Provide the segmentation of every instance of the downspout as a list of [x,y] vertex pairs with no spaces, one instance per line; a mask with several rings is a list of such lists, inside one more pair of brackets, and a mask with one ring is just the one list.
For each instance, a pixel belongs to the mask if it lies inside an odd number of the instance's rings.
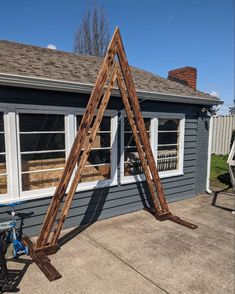
[[206,188],[206,192],[210,194],[212,194],[212,191],[210,189],[210,176],[211,160],[211,151],[212,141],[213,125],[213,116],[210,117],[209,126],[209,132],[208,145],[208,149],[207,166],[207,173]]

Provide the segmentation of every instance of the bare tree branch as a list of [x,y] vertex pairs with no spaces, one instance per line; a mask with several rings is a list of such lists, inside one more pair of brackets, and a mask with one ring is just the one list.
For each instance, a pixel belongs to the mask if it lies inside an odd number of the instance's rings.
[[233,106],[229,107],[229,111],[230,115],[235,115],[235,98],[233,101]]
[[88,8],[78,29],[75,35],[74,48],[74,52],[79,54],[99,56],[104,56],[106,50],[108,45],[109,39],[109,29],[108,20],[103,7],[99,6],[95,3],[92,8]]

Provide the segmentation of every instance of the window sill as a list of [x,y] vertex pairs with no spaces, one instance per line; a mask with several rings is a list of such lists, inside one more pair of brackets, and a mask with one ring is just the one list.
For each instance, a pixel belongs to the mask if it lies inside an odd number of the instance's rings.
[[166,178],[178,176],[180,176],[184,175],[184,172],[177,170],[169,172],[162,172],[159,174],[161,179]]
[[118,184],[119,183],[115,180],[104,180],[102,181],[97,181],[89,183],[80,183],[77,188],[76,191],[77,192],[87,191],[95,189],[104,188],[104,187],[117,186]]
[[[22,193],[20,197],[16,198],[5,197],[5,199],[0,200],[0,205],[2,204],[16,202],[18,201],[21,202],[33,200],[40,200],[44,198],[52,197],[55,191],[56,190],[51,188],[49,189],[45,189],[44,191],[40,190],[42,191],[37,190],[29,191]],[[78,187],[75,193],[77,193],[85,191],[107,187],[118,186],[118,182],[117,181],[113,181],[109,180],[111,181],[104,181],[104,183],[98,182],[91,186],[87,185],[85,188],[85,186],[81,187],[78,186]]]
[[[146,180],[144,175],[142,174],[143,175],[134,176],[130,176],[122,178],[120,182],[121,184],[122,185],[134,183],[141,182]],[[185,174],[181,171],[175,170],[177,171],[170,171],[172,172],[166,171],[168,172],[163,172],[159,173],[160,179],[168,178],[172,177],[181,176]]]

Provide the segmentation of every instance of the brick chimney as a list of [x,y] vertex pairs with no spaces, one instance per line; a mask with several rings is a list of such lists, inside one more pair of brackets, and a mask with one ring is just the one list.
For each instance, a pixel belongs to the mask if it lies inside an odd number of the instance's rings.
[[187,66],[185,67],[176,69],[168,71],[168,79],[174,81],[178,82],[182,84],[190,87],[196,90],[197,76],[197,69],[193,67]]

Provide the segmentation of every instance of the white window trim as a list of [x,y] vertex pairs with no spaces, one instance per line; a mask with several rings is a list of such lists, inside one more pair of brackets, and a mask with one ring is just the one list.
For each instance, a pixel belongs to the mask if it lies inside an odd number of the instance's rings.
[[41,195],[41,196],[46,195],[53,194],[54,190],[55,192],[55,187],[40,189],[36,189],[27,191],[23,191],[22,188],[22,183],[21,162],[20,142],[19,121],[19,115],[20,113],[43,114],[57,114],[64,115],[65,133],[65,157],[67,153],[67,145],[69,133],[69,128],[67,120],[67,112],[62,110],[48,109],[46,113],[43,110],[35,108],[31,107],[33,108],[28,109],[28,108],[15,108],[16,120],[17,144],[17,148],[18,168],[19,188],[19,192],[20,198],[25,197],[31,197]]
[[[55,106],[20,104],[0,103],[0,111],[4,113],[4,126],[5,134],[6,156],[8,183],[8,193],[0,196],[0,202],[7,202],[15,200],[27,200],[40,199],[44,197],[52,196],[55,190],[55,187],[29,191],[20,192],[21,183],[20,176],[19,148],[17,148],[19,141],[17,130],[18,126],[17,122],[19,113],[22,112],[35,113],[33,112],[42,113],[63,114],[65,117],[65,131],[66,157],[67,157],[72,146],[76,134],[75,117],[76,114],[83,114],[86,108],[80,108]],[[165,113],[143,112],[143,116],[151,118],[151,123],[150,127],[151,135],[151,145],[154,151],[154,157],[157,158],[157,140],[158,118],[169,118],[180,119],[179,161],[179,166],[178,170],[159,172],[160,178],[163,178],[183,175],[184,145],[185,115],[181,113]],[[118,185],[117,174],[117,141],[118,113],[116,110],[106,110],[105,115],[109,115],[112,117],[111,122],[111,141],[112,146],[111,159],[111,179],[107,180],[83,183],[79,183],[76,191],[84,191],[98,188],[114,186]],[[124,123],[125,111],[121,111],[121,147],[120,170],[120,180],[121,184],[126,184],[145,180],[145,176],[143,175],[124,177]]]
[[[120,178],[121,184],[126,184],[136,182],[143,181],[146,179],[145,178],[144,174],[142,174],[131,176],[124,176],[124,118],[127,118],[126,113],[123,109],[121,112],[121,149],[120,168]],[[154,139],[153,134],[155,134],[154,130],[154,126],[153,119],[155,114],[151,112],[142,112],[143,117],[146,118],[151,118],[150,131],[151,135],[150,139],[150,143],[153,150],[154,144]]]
[[[110,141],[111,147],[111,179],[105,180],[99,180],[91,182],[87,182],[79,183],[77,187],[76,191],[80,191],[111,186],[118,185],[117,172],[117,137],[118,119],[117,111],[113,110],[106,110],[104,114],[104,116],[110,116],[111,118],[111,143]],[[84,109],[78,109],[78,107],[74,113],[75,117],[74,124],[75,122],[74,129],[74,139],[76,135],[76,115],[81,115],[84,113]]]
[[0,112],[4,113],[3,114],[4,131],[5,147],[5,155],[6,165],[7,183],[7,193],[1,195],[0,197],[4,200],[9,198],[11,194],[10,191],[11,191],[11,187],[9,179],[10,177],[9,162],[10,164],[10,154],[12,154],[8,151],[10,146],[9,141],[10,133],[8,129],[8,115],[7,108],[5,107],[1,107],[1,104],[0,106]]
[[[73,143],[75,136],[75,114],[84,114],[85,108],[64,107],[58,106],[36,105],[8,103],[0,103],[0,111],[4,112],[4,128],[5,134],[6,158],[8,181],[8,194],[0,194],[0,203],[3,203],[16,200],[27,200],[40,199],[46,197],[53,196],[56,187],[27,191],[22,191],[21,186],[21,174],[19,140],[18,117],[19,113],[63,114],[65,118],[65,147],[66,158],[67,158]],[[79,183],[76,191],[84,191],[97,188],[114,186],[118,185],[117,176],[117,135],[118,118],[117,111],[113,110],[106,110],[105,115],[111,116],[111,142],[112,146],[111,157],[111,180],[98,181],[86,183]]]
[[[159,172],[160,178],[165,178],[183,175],[184,174],[183,170],[184,154],[184,142],[185,138],[184,134],[185,128],[185,114],[181,113],[149,112],[142,112],[143,118],[151,118],[151,123],[150,127],[151,135],[150,142],[155,160],[157,163],[157,157],[158,135],[158,118],[175,119],[180,119],[179,132],[180,130],[179,147],[179,166],[177,170],[163,171]],[[141,181],[145,181],[145,175],[143,174],[132,176],[124,176],[124,119],[126,115],[125,111],[121,111],[121,148],[120,171],[120,178],[121,184],[128,184],[137,182]]]
[[[185,114],[181,113],[156,113],[156,133],[157,135],[158,127],[158,119],[164,118],[165,119],[178,119],[180,120],[179,125],[179,131],[180,135],[179,140],[179,160],[178,164],[179,166],[177,170],[162,171],[160,172],[159,173],[160,178],[164,178],[176,176],[180,176],[184,174],[183,169],[184,158],[184,154],[185,128]],[[158,142],[158,137],[156,134],[156,148],[157,150]],[[157,160],[157,152],[154,152],[155,160]]]

